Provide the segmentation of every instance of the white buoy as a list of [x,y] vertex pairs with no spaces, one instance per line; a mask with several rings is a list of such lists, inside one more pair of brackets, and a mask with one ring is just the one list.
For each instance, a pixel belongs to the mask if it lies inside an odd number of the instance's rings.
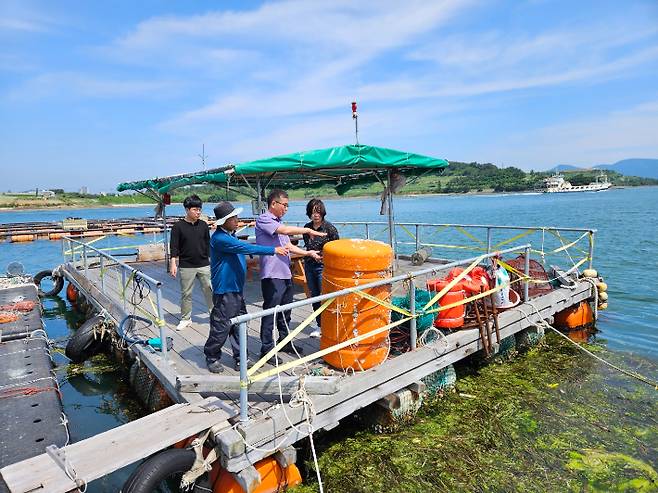
[[598,297],[598,298],[601,302],[605,302],[608,300],[608,296],[607,292],[599,292]]
[[597,284],[597,288],[600,294],[601,293],[606,292],[608,287],[606,283],[604,282],[600,282]]
[[598,307],[598,310],[606,310],[608,306],[608,304],[607,302],[603,302],[605,303],[601,303]]
[[594,269],[585,269],[583,272],[583,276],[589,278],[596,278],[598,275],[597,271]]

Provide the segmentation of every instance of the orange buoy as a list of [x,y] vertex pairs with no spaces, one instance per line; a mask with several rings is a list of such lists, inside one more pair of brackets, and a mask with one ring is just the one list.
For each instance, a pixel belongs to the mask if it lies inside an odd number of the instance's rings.
[[69,282],[69,283],[66,290],[66,297],[69,302],[74,303],[77,301],[78,293],[78,291],[74,284],[73,284]]
[[[465,313],[465,304],[461,304],[438,312],[437,316],[434,322],[434,326],[438,328],[448,328],[453,329],[463,326]],[[460,281],[455,285],[444,295],[438,300],[439,306],[445,306],[462,301],[466,298],[465,291]],[[440,292],[449,284],[450,280],[446,279],[427,280],[427,287],[429,292]]]
[[592,309],[588,302],[582,301],[579,305],[570,307],[555,314],[554,320],[556,327],[564,329],[572,329],[584,327],[593,324],[594,320]]
[[65,233],[55,232],[51,233],[49,233],[48,238],[50,240],[59,240],[65,236]]
[[144,227],[142,231],[144,233],[157,233],[161,231],[161,228],[157,227]]
[[[342,239],[327,243],[323,249],[323,258],[324,266],[322,288],[322,293],[325,294],[391,277],[393,254],[391,247],[384,243],[372,240]],[[335,299],[322,314],[320,348],[324,349],[380,328],[390,323],[391,309],[356,294],[351,294]],[[383,362],[388,355],[390,346],[388,330],[324,356],[323,359],[332,366],[343,369],[365,370]],[[390,298],[391,285],[385,285],[365,290],[371,296],[387,302]]]
[[[270,457],[257,462],[254,466],[260,475],[261,480],[260,484],[256,487],[253,493],[273,493],[286,490],[288,488],[301,484],[302,481],[300,473],[295,464],[290,464],[285,470],[274,458]],[[244,493],[244,491],[232,474],[224,469],[221,469],[217,480],[214,484],[213,489],[213,493]]]
[[29,234],[22,234],[20,235],[12,235],[11,238],[11,242],[27,242],[32,241],[35,239],[35,235]]

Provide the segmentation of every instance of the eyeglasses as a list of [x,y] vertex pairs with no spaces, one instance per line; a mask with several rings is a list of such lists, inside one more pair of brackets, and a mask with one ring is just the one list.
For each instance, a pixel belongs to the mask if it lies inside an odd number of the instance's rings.
[[290,207],[288,203],[285,203],[275,200],[275,202],[285,207],[286,208]]

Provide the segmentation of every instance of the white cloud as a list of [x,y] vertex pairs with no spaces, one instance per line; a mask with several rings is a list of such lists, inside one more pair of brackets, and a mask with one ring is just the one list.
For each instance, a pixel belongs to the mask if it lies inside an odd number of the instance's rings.
[[13,100],[32,100],[44,98],[53,95],[77,98],[81,97],[96,98],[116,98],[142,96],[157,98],[170,93],[177,88],[172,82],[162,81],[129,80],[116,78],[112,79],[105,79],[74,72],[56,72],[43,74],[29,79],[20,86],[9,92],[8,99]]

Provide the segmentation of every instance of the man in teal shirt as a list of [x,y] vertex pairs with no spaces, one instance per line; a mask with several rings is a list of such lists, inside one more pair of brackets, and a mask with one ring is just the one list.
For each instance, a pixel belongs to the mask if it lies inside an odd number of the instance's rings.
[[211,312],[209,337],[204,347],[204,352],[209,371],[220,374],[224,369],[220,361],[222,348],[226,340],[230,336],[235,369],[239,370],[239,344],[238,327],[230,324],[230,319],[246,313],[243,291],[246,275],[246,264],[245,255],[288,255],[288,248],[284,246],[277,247],[254,245],[239,240],[234,236],[238,225],[238,215],[242,212],[241,208],[236,209],[228,202],[220,202],[214,209],[217,228],[210,241],[211,279],[213,291],[213,308]]

